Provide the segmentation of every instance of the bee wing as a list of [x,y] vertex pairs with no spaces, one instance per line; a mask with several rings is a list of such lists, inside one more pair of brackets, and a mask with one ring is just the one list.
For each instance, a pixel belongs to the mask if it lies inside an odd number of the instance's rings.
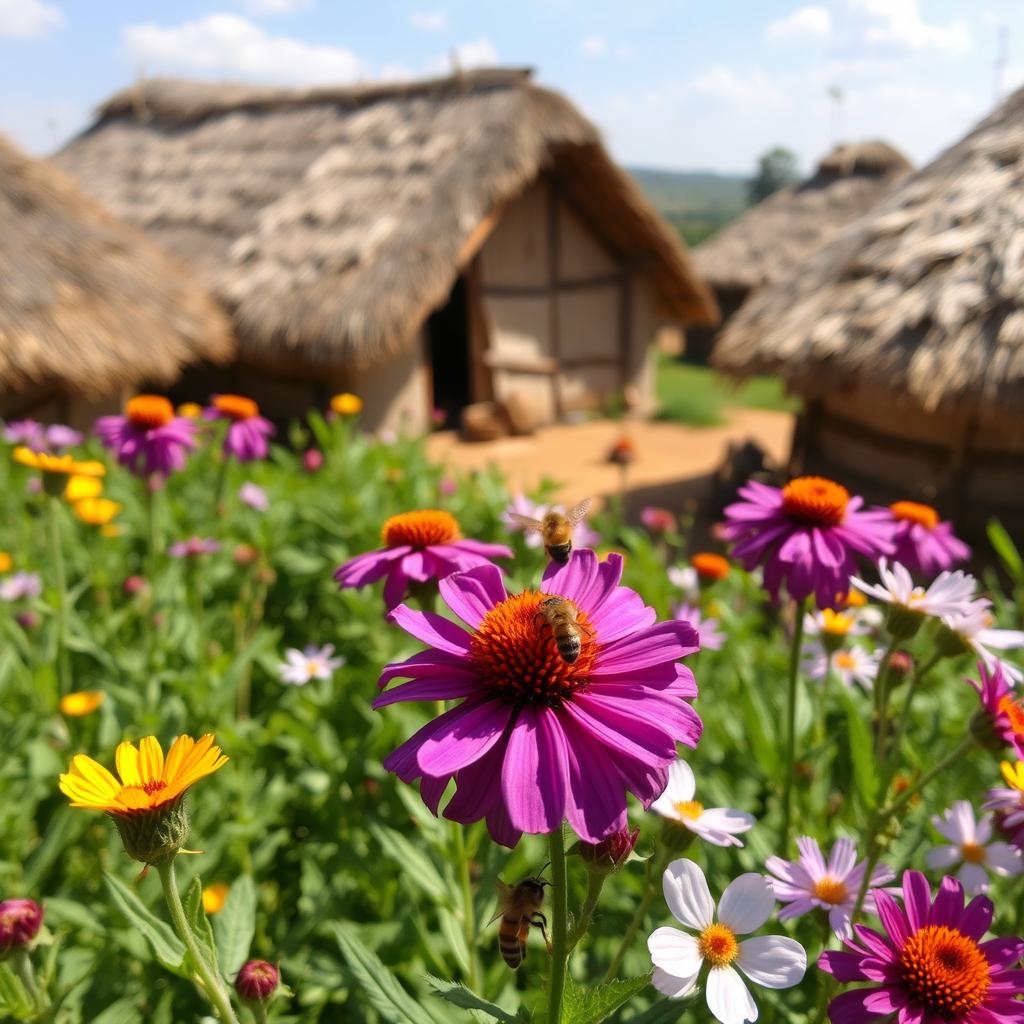
[[501,879],[496,879],[497,903],[497,908],[494,914],[487,922],[488,926],[503,916],[506,903],[513,890],[512,887],[503,882]]
[[567,513],[567,517],[573,524],[577,524],[585,518],[589,512],[593,500],[588,498],[580,502],[572,509]]
[[540,532],[543,528],[543,524],[537,519],[514,512],[509,511],[506,516],[511,522],[523,528]]

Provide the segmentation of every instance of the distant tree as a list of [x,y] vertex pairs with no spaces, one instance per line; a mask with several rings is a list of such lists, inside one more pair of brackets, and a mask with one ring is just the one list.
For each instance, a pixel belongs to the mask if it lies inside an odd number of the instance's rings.
[[756,204],[776,191],[797,181],[799,177],[796,155],[789,149],[782,147],[775,147],[765,152],[759,159],[757,175],[750,181],[749,188],[750,203]]

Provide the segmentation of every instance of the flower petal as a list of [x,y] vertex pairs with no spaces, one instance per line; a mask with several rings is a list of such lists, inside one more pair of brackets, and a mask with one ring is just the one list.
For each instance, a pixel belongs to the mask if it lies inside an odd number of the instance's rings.
[[469,651],[470,643],[470,634],[449,620],[431,612],[414,611],[405,605],[399,605],[387,614],[387,620],[397,625],[425,644],[450,654],[463,655]]
[[487,563],[467,571],[444,577],[438,583],[439,594],[451,610],[471,628],[478,629],[485,615],[495,606],[508,597],[499,567]]
[[704,874],[698,865],[688,859],[678,859],[668,865],[663,876],[663,893],[670,912],[681,923],[698,931],[702,931],[713,923],[714,906]]
[[744,1024],[757,1020],[758,1014],[757,1006],[741,976],[731,967],[713,968],[709,973],[706,982],[706,996],[707,1004],[711,1012],[721,1024]]
[[740,943],[737,965],[754,983],[773,989],[784,989],[799,984],[806,972],[807,956],[803,947],[794,940],[784,936],[768,935],[747,939]]
[[699,972],[703,961],[696,937],[672,927],[660,927],[653,932],[648,940],[648,949],[651,956],[652,963],[679,979],[693,978]]
[[549,833],[560,826],[565,812],[568,771],[568,757],[565,735],[552,709],[527,706],[520,711],[511,728],[502,773],[502,792],[509,817],[515,828],[527,833]]
[[774,891],[767,876],[752,872],[741,875],[731,882],[723,894],[719,903],[718,914],[719,921],[738,934],[747,934],[761,927],[769,919],[775,904]]

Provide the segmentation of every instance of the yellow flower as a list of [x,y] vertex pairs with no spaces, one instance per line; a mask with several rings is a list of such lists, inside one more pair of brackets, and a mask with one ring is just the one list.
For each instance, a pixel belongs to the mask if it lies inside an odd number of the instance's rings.
[[5,551],[0,551],[0,573],[5,573],[11,570],[13,563],[12,555]]
[[100,533],[107,538],[116,538],[122,534],[121,528],[117,524],[109,523],[101,526]]
[[101,497],[85,498],[74,503],[74,514],[83,522],[90,525],[103,526],[107,525],[119,514],[123,507],[120,503]]
[[837,612],[832,609],[827,608],[822,610],[821,628],[823,632],[835,636],[846,636],[855,624],[855,620],[852,616]]
[[97,710],[105,698],[105,693],[98,691],[80,691],[67,694],[60,699],[59,706],[61,713],[68,717],[83,717]]
[[225,904],[230,888],[226,883],[215,883],[202,889],[202,901],[204,910],[208,915],[217,913],[222,909]]
[[86,499],[97,498],[103,493],[103,482],[95,476],[71,475],[68,480],[64,492],[65,499],[72,504]]
[[190,419],[198,419],[202,417],[203,413],[203,409],[201,405],[193,402],[187,402],[177,406],[177,412],[178,416]]
[[1019,791],[1024,796],[1024,761],[1019,761],[1014,765],[1007,761],[1001,762],[1001,773],[1008,786]]
[[68,772],[60,776],[59,789],[70,798],[72,807],[90,808],[121,816],[133,816],[141,812],[153,811],[179,800],[190,786],[218,769],[229,760],[214,743],[214,734],[206,734],[197,741],[186,735],[178,737],[171,746],[165,759],[160,743],[153,735],[142,739],[138,748],[128,741],[119,744],[114,755],[120,781],[94,759],[84,755],[75,755]]
[[338,416],[354,416],[361,412],[363,405],[361,398],[354,394],[345,392],[333,396],[330,401],[330,407]]
[[76,461],[69,453],[58,456],[43,452],[35,452],[26,447],[17,447],[13,453],[14,460],[20,464],[52,474],[76,475],[98,477],[105,475],[105,466],[101,462],[93,460],[82,462]]

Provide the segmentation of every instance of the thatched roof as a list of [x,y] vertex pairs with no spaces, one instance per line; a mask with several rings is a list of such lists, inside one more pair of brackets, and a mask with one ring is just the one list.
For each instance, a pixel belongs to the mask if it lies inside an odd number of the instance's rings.
[[869,215],[846,230],[807,265],[751,299],[727,326],[715,352],[715,363],[736,373],[779,372],[800,390],[813,395],[853,385],[899,393],[925,409],[982,406],[1018,413],[1024,408],[1024,88],[1011,97],[961,141],[901,183]]
[[429,312],[443,303],[486,218],[524,190],[543,171],[550,170],[609,245],[648,273],[669,313],[687,322],[714,322],[718,314],[709,290],[693,274],[684,248],[631,180],[608,156],[594,127],[562,96],[531,84],[528,70],[479,70],[432,81],[346,88],[284,89],[155,79],[118,94],[101,107],[98,122],[57,157],[95,195],[201,270],[234,315],[241,348],[250,356],[292,356],[313,363],[370,363],[406,347]]
[[718,291],[746,293],[780,278],[792,268],[804,263],[842,228],[871,209],[899,177],[911,170],[911,164],[901,153],[883,141],[839,145],[820,162],[813,176],[801,183],[778,190],[694,250],[693,255],[698,272]]
[[219,307],[200,286],[138,230],[120,223],[53,166],[27,156],[0,136],[0,389],[15,390],[34,384],[97,395],[144,382],[171,383],[183,365],[204,358],[216,360],[231,356],[230,325]]

